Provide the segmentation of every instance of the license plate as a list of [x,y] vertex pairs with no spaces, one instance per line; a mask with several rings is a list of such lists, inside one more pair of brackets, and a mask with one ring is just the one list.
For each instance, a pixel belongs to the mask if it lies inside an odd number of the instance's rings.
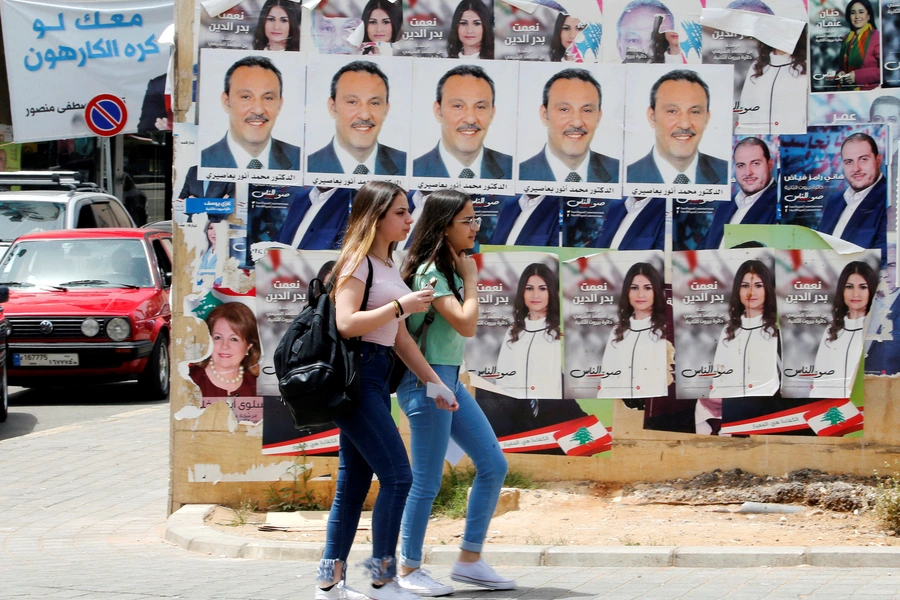
[[17,367],[33,367],[56,366],[79,366],[78,353],[40,354],[31,353],[27,354],[21,353],[15,353],[13,356],[13,364]]

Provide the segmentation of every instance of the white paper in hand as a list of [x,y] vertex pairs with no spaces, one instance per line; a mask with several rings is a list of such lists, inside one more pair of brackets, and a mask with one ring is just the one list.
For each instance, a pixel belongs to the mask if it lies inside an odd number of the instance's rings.
[[450,406],[456,405],[456,401],[454,395],[449,389],[442,385],[431,382],[427,382],[426,389],[426,396],[429,398],[434,399],[439,396],[443,398]]

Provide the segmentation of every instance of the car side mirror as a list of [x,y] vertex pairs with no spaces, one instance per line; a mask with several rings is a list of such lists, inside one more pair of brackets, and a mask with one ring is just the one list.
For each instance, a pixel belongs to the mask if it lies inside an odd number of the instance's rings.
[[8,302],[9,298],[9,288],[6,286],[0,286],[0,303],[3,303]]
[[165,272],[164,271],[163,276],[164,287],[171,287],[172,283],[172,272]]

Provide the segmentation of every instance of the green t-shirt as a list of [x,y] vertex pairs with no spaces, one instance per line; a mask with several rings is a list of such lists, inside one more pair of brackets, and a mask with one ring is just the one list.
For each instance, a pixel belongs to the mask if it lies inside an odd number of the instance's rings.
[[[434,365],[459,365],[463,363],[466,338],[456,331],[437,310],[434,310],[435,319],[428,330],[425,357],[428,363]],[[433,264],[421,265],[413,282],[413,290],[418,292],[434,276],[437,280],[434,289],[434,299],[453,295],[446,279]],[[407,321],[407,326],[412,336],[417,338],[427,312],[411,314]],[[453,276],[456,288],[462,296],[463,282],[455,272]]]

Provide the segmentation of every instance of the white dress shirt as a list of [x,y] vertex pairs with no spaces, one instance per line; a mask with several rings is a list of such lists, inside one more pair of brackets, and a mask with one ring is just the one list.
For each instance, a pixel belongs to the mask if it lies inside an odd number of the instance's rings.
[[647,205],[651,198],[635,198],[630,196],[626,200],[625,206],[627,214],[620,224],[614,237],[611,242],[610,249],[618,249],[619,246],[627,232],[640,213]]
[[589,152],[584,158],[579,166],[575,169],[571,169],[560,161],[550,150],[546,144],[544,150],[545,157],[557,182],[564,182],[570,173],[574,171],[580,176],[582,182],[587,182],[587,176]]
[[674,183],[675,179],[679,174],[683,174],[687,176],[690,184],[696,183],[696,173],[699,156],[699,152],[695,153],[694,157],[688,168],[683,171],[679,171],[661,156],[654,144],[653,151],[653,158],[664,182],[670,184]]
[[858,207],[866,197],[874,186],[877,185],[883,176],[879,175],[878,179],[870,186],[859,192],[854,192],[853,188],[849,187],[846,189],[843,195],[846,205],[831,235],[837,237],[841,237],[849,221],[852,217]]
[[258,156],[253,156],[235,141],[230,131],[226,135],[227,144],[236,164],[238,169],[246,169],[251,160],[256,159],[263,163],[261,169],[269,169],[269,158],[271,146],[271,136],[269,137],[265,146]]
[[459,178],[463,169],[468,168],[472,170],[474,174],[474,178],[481,178],[481,168],[484,152],[484,146],[481,147],[478,154],[473,162],[469,165],[464,165],[453,156],[445,147],[442,140],[439,145],[439,150],[440,156],[447,170],[449,177],[454,178]]
[[344,174],[353,174],[357,166],[361,164],[368,168],[368,174],[372,175],[375,174],[375,162],[378,146],[377,142],[373,147],[366,159],[362,162],[357,161],[349,152],[342,148],[334,137],[332,141],[333,148],[340,164]]
[[294,234],[291,244],[294,249],[298,247],[313,220],[326,202],[339,188],[330,188],[325,191],[320,191],[319,187],[313,187],[309,194],[309,198],[311,205],[307,211]]
[[535,196],[522,195],[518,200],[521,212],[516,219],[512,228],[507,238],[503,243],[506,245],[513,245],[530,217],[536,208],[546,196],[545,195]]

